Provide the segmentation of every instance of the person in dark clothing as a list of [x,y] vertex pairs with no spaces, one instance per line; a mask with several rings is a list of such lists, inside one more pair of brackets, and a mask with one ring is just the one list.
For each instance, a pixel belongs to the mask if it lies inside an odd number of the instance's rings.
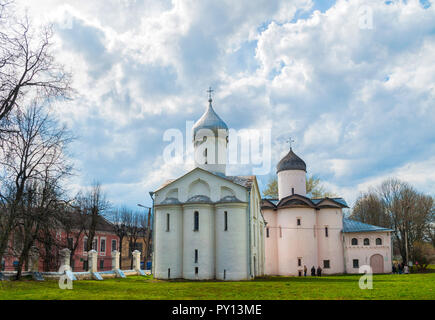
[[321,277],[322,271],[321,267],[319,266],[317,270],[317,276],[320,277]]
[[398,267],[399,274],[402,274],[403,272],[403,265],[401,262]]
[[396,274],[397,270],[396,266],[397,265],[393,264],[392,269],[393,274]]
[[307,276],[307,272],[308,270],[306,265],[304,265],[304,276],[306,277]]
[[311,276],[316,276],[316,270],[314,266],[313,266],[311,270]]

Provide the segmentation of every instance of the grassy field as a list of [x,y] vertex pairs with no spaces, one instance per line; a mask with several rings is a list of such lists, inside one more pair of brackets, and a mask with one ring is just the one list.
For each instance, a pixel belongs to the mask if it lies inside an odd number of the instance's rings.
[[234,282],[215,282],[161,281],[155,280],[151,277],[130,277],[126,279],[108,279],[101,282],[93,281],[84,281],[74,282],[74,290],[60,290],[56,281],[39,282],[27,281],[14,282],[10,281],[0,283],[0,300],[135,300],[185,300],[293,300],[314,299],[318,300],[331,299],[335,300],[348,299],[392,299],[428,299],[435,300],[435,273],[425,274],[397,275],[374,275],[374,290],[361,290],[358,285],[359,275],[330,276],[319,278],[296,278],[274,277],[252,281]]

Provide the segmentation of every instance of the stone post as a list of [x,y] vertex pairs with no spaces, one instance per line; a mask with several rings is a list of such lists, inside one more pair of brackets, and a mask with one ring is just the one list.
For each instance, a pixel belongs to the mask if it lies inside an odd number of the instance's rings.
[[116,250],[112,252],[112,270],[118,270],[120,269],[119,260],[120,256],[120,252]]
[[93,250],[92,250],[88,252],[88,262],[89,272],[95,273],[93,272],[98,272],[98,268],[97,261],[98,255],[97,251]]
[[61,267],[63,266],[65,271],[71,271],[70,260],[71,251],[67,248],[66,248],[60,251],[60,263]]
[[30,251],[29,258],[29,272],[39,272],[39,249],[36,247],[32,247]]
[[135,271],[139,271],[141,270],[141,266],[140,262],[141,258],[141,252],[137,250],[136,249],[133,253],[133,268]]

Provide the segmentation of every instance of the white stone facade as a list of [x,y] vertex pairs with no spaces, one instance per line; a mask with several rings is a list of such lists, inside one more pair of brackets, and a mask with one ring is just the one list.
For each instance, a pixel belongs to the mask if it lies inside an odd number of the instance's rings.
[[228,179],[198,168],[179,179],[162,188],[155,193],[155,249],[153,271],[156,278],[161,279],[174,279],[207,280],[211,279],[230,280],[243,280],[264,275],[264,222],[260,208],[260,194],[254,177],[249,188],[233,182]]

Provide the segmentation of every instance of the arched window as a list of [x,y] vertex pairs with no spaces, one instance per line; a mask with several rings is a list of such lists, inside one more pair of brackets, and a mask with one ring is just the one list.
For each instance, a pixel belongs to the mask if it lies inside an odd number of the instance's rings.
[[367,238],[364,239],[364,244],[365,246],[369,246],[370,244],[370,240]]
[[358,245],[358,239],[357,238],[353,238],[351,242],[352,245],[354,246]]
[[382,245],[382,239],[381,238],[377,238],[376,241],[376,245]]

